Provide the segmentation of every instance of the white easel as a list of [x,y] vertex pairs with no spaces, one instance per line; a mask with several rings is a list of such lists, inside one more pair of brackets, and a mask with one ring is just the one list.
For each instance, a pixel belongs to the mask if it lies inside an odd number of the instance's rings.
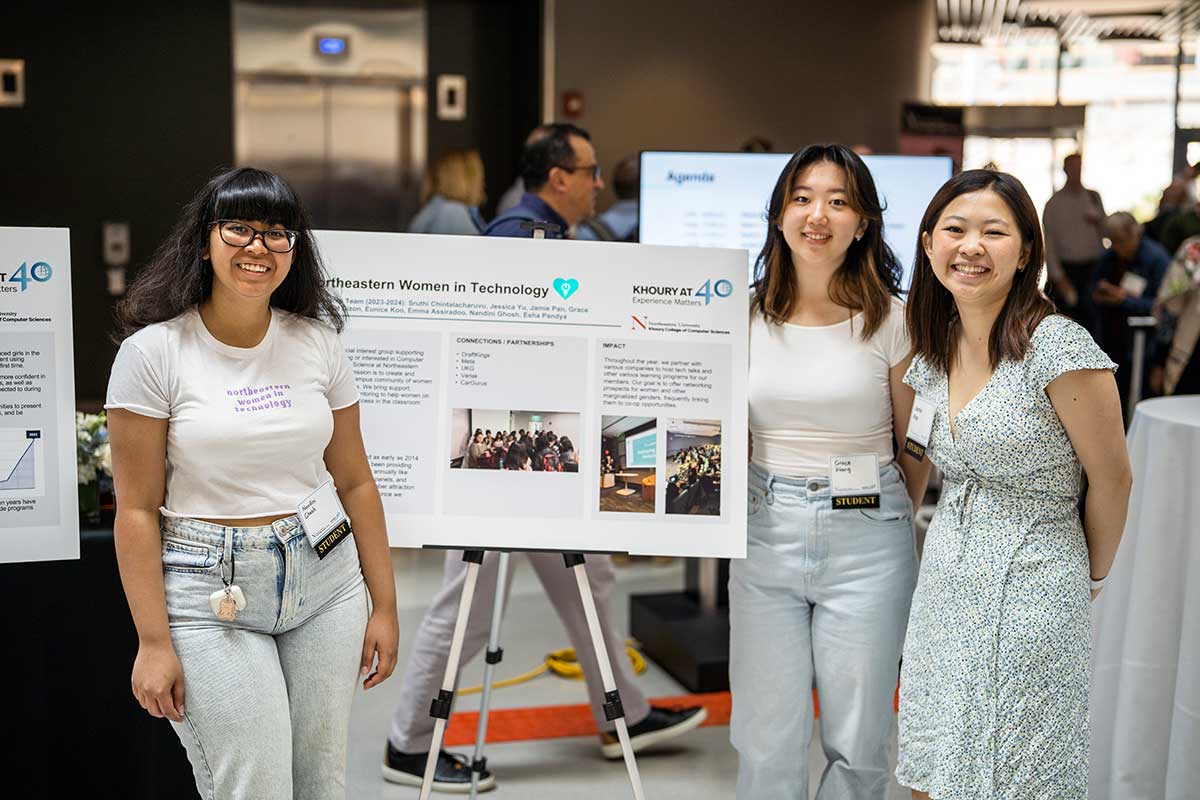
[[[604,691],[604,712],[607,720],[614,722],[635,800],[644,800],[644,793],[629,737],[623,709],[586,572],[584,555],[580,553],[563,553],[565,566],[575,572],[581,600],[597,659]],[[430,715],[435,718],[435,726],[420,793],[420,800],[429,800],[434,776],[452,706],[462,647],[480,565],[484,554],[483,550],[466,550],[463,559],[468,565],[441,690],[432,702]],[[471,798],[476,798],[479,778],[486,767],[486,759],[483,755],[490,705],[494,665],[502,660],[502,649],[498,646],[510,553],[501,550],[493,606],[475,747],[472,762]],[[522,222],[522,228],[531,229],[534,239],[545,239],[547,229],[557,230],[559,226],[545,222]]]

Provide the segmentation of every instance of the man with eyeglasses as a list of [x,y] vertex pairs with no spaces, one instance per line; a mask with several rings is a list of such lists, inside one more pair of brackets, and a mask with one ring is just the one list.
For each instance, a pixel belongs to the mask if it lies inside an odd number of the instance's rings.
[[[447,647],[456,621],[458,605],[467,570],[461,551],[447,552],[443,581],[418,629],[391,724],[382,767],[383,778],[391,783],[421,786],[435,722],[429,714],[429,701],[438,694],[448,659]],[[547,238],[564,238],[569,227],[593,215],[596,194],[603,186],[589,134],[572,124],[547,125],[547,135],[525,145],[521,160],[521,173],[527,187],[520,204],[496,218],[485,231],[486,236],[532,237],[532,230],[521,223],[547,223]],[[609,603],[615,581],[611,558],[591,555],[587,559],[587,573],[634,751],[666,741],[700,726],[707,714],[700,706],[675,709],[651,706],[636,683],[622,635]],[[605,719],[602,681],[573,571],[566,568],[561,555],[552,553],[526,553],[528,559],[567,632],[585,676],[590,704],[601,735],[602,754],[616,760],[623,755],[612,723]],[[469,790],[471,775],[469,758],[441,750],[438,757],[432,789],[437,792],[464,793]],[[461,653],[461,663],[468,663],[487,643],[492,603],[476,601],[471,608]],[[492,599],[498,578],[498,553],[487,552],[477,574],[476,598]],[[494,788],[495,780],[485,768],[479,780],[480,791]]]
[[533,232],[521,223],[534,222],[548,222],[547,238],[565,238],[569,227],[595,215],[595,196],[604,186],[595,152],[587,132],[571,124],[561,123],[545,126],[545,135],[524,146],[519,170],[525,185],[525,193],[518,205],[495,218],[485,229],[486,236],[531,237]]

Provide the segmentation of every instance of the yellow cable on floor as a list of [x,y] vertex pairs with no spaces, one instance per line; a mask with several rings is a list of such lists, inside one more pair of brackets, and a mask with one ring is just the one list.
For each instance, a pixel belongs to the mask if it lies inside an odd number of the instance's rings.
[[[569,647],[554,651],[546,656],[544,662],[537,667],[521,675],[511,678],[493,682],[492,689],[499,689],[521,684],[530,681],[548,671],[566,679],[582,679],[583,671],[578,662],[574,648]],[[642,674],[647,668],[645,658],[628,642],[625,650],[635,674]],[[458,690],[457,696],[479,693],[483,690],[482,684]]]

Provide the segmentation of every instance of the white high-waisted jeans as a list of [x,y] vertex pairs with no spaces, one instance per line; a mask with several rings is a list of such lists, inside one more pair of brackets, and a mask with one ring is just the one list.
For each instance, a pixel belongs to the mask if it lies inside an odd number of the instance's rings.
[[908,615],[918,572],[911,506],[900,471],[892,464],[882,470],[880,510],[832,510],[827,476],[792,478],[772,475],[751,464],[749,478],[747,559],[731,561],[729,588],[731,632],[730,672],[732,696],[731,740],[739,755],[737,797],[741,800],[808,800],[808,754],[813,726],[813,686],[819,694],[822,744],[828,763],[817,794],[818,800],[884,800],[890,785],[888,746],[894,719],[893,702]]
[[[171,639],[184,671],[185,722],[171,723],[186,749],[202,800],[344,800],[349,715],[359,668],[369,604],[352,535],[319,560],[294,515],[263,527],[231,528],[189,519],[164,518],[162,522],[164,580]],[[221,622],[212,612],[208,597],[223,586],[221,569],[228,578],[232,559],[233,582],[243,590],[247,604],[233,622]]]

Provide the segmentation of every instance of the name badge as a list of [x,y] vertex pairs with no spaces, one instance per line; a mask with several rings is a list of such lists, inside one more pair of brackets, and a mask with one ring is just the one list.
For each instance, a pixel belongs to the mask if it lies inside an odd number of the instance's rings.
[[830,462],[830,479],[831,501],[832,509],[843,509],[880,508],[881,485],[877,454],[861,454],[845,456],[832,456]]
[[906,433],[905,452],[920,462],[924,459],[931,435],[936,405],[931,401],[919,395],[916,395]]
[[301,501],[297,508],[298,517],[312,547],[321,560],[352,533],[349,521],[331,481],[327,481]]

